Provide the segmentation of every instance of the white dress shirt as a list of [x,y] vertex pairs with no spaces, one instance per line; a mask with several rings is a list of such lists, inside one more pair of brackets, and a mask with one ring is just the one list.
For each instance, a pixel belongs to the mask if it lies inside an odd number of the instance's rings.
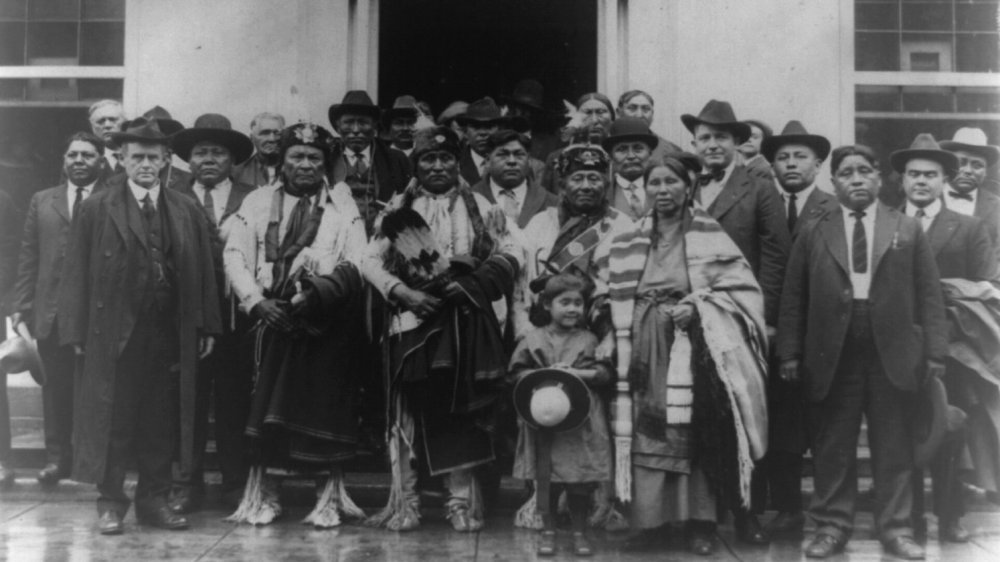
[[843,206],[842,207],[846,239],[847,255],[847,265],[850,275],[850,279],[853,289],[853,299],[867,300],[869,296],[872,274],[872,256],[877,204],[873,204],[863,210],[865,214],[861,219],[865,234],[868,264],[864,273],[855,272],[853,265],[853,233],[856,219],[851,214],[853,210]]
[[480,155],[474,150],[469,149],[473,162],[480,173],[480,175],[485,175],[485,164],[486,158]]
[[511,189],[516,206],[513,210],[517,212],[512,216],[507,212],[508,208],[503,201],[509,200],[508,196],[503,194],[506,189],[498,185],[491,177],[489,181],[491,191],[496,202],[505,212],[509,218],[516,221],[519,216],[525,200],[527,191],[527,182],[525,181],[519,185]]
[[413,147],[407,148],[402,148],[398,146],[394,145],[392,147],[401,152],[402,152],[408,157],[412,154],[413,150]]
[[[905,214],[911,217],[918,218],[925,233],[930,227],[934,219],[940,212],[943,206],[940,199],[935,199],[930,204],[925,207],[921,208],[914,205],[908,201],[905,207]],[[924,211],[924,217],[917,217],[917,213],[920,209]]]
[[615,179],[617,184],[620,188],[625,197],[626,201],[629,201],[629,191],[633,191],[639,203],[639,213],[641,214],[646,205],[646,194],[644,186],[644,178],[641,176],[632,181],[628,180],[619,174],[615,174]]
[[[212,189],[212,195],[214,216],[216,221],[221,221],[231,192],[232,184],[231,180],[227,178],[223,181],[215,185]],[[196,181],[193,186],[193,189],[199,202],[204,206],[206,189],[201,183]]]
[[[807,200],[812,193],[817,188],[815,182],[813,184],[794,194],[795,196],[796,217],[801,218],[803,209]],[[782,198],[784,211],[787,219],[788,209],[788,205],[789,199],[792,194],[781,187],[776,180],[777,189],[779,194]]]
[[719,181],[713,180],[700,188],[699,193],[700,201],[704,209],[708,209],[714,202],[714,201],[721,192],[735,168],[736,163],[735,158],[725,170],[723,178]]
[[120,162],[118,153],[109,148],[105,148],[103,154],[109,165],[112,172],[117,166]]
[[[355,166],[357,162],[358,155],[359,154],[349,149],[344,151],[347,158],[348,162],[351,166]],[[359,153],[364,156],[364,162],[369,168],[372,164],[371,155],[371,147],[370,145]]]
[[973,198],[970,200],[955,198],[950,195],[952,188],[948,185],[943,195],[945,207],[949,209],[964,215],[973,216],[974,214],[978,193],[978,189],[973,190],[968,194]]
[[83,188],[82,197],[81,201],[86,199],[91,195],[97,180],[85,186],[78,186],[69,181],[67,183],[67,196],[68,210],[70,219],[73,219],[73,209],[75,202],[77,189],[81,187]]
[[158,199],[160,192],[160,183],[158,182],[151,188],[147,189],[140,186],[129,179],[128,184],[131,192],[135,198],[141,210],[144,198],[148,195],[152,200],[153,207],[158,209]]

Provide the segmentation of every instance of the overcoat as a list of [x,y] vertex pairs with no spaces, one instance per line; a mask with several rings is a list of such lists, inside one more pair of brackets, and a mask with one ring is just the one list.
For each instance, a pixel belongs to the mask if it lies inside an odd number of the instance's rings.
[[[132,296],[146,282],[140,275],[146,249],[146,238],[136,202],[124,180],[92,196],[81,205],[80,214],[74,222],[59,300],[59,327],[61,343],[81,345],[85,348],[84,367],[75,380],[73,479],[92,483],[100,481],[104,476],[112,418],[117,360],[129,340],[137,318]],[[203,211],[188,197],[170,189],[161,189],[158,206],[165,214],[173,246],[172,253],[176,274],[177,306],[177,327],[180,345],[179,390],[180,465],[183,472],[189,469],[193,451],[194,400],[199,336],[220,334],[221,325],[209,230]]]
[[943,207],[931,224],[927,232],[930,246],[938,267],[940,278],[961,278],[976,281],[992,280],[996,278],[997,268],[993,259],[995,255],[987,224],[976,218],[960,214]]

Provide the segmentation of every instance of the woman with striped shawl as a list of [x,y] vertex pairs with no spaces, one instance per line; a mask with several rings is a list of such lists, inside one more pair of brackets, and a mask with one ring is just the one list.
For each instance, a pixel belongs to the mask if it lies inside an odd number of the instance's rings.
[[[646,171],[647,197],[655,202],[651,211],[636,224],[636,229],[613,240],[610,254],[608,287],[619,355],[619,401],[632,400],[631,420],[613,420],[617,428],[631,423],[632,527],[637,531],[629,546],[646,547],[665,536],[658,528],[671,523],[685,523],[688,545],[693,554],[708,555],[715,551],[716,507],[718,498],[748,500],[750,470],[766,448],[767,420],[764,387],[766,341],[762,294],[744,257],[718,224],[699,207],[689,207],[689,193],[697,167],[697,159],[680,154],[667,156]],[[628,406],[617,409],[617,416],[628,416]]]

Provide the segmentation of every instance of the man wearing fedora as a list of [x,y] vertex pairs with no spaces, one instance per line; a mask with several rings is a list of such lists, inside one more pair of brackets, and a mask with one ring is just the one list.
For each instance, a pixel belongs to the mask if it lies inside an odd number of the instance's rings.
[[[786,382],[779,377],[770,377],[768,381],[769,429],[769,450],[764,463],[770,508],[778,511],[778,515],[768,524],[766,531],[770,538],[801,538],[804,521],[802,510],[802,486],[803,456],[807,448],[804,424],[804,402],[799,385]],[[838,206],[836,198],[818,187],[815,180],[831,149],[830,143],[825,137],[809,133],[799,121],[792,120],[788,123],[779,135],[768,135],[761,143],[759,157],[773,167],[778,192],[783,202],[785,223],[793,240],[806,224],[829,212]]]
[[59,303],[59,342],[74,347],[84,364],[75,389],[73,479],[98,484],[99,531],[103,534],[122,534],[122,520],[131,503],[123,490],[127,461],[134,457],[139,475],[135,496],[136,514],[141,522],[168,529],[187,529],[187,519],[169,509],[168,496],[171,486],[171,463],[178,451],[181,471],[190,470],[194,449],[193,429],[198,359],[210,354],[220,326],[218,295],[213,269],[211,236],[204,211],[195,201],[162,185],[159,172],[168,164],[168,138],[153,120],[134,119],[127,130],[112,137],[119,144],[127,178],[85,200],[73,224]]
[[653,152],[658,145],[658,138],[649,129],[644,121],[635,117],[621,117],[612,123],[609,136],[602,141],[602,145],[611,157],[613,177],[607,198],[613,207],[634,221],[642,218],[650,207],[647,203],[643,177]]
[[388,135],[391,148],[403,153],[407,158],[407,163],[413,148],[413,136],[415,132],[415,127],[420,111],[417,104],[417,100],[411,95],[404,95],[396,98],[392,107],[384,112],[381,120],[382,126]]
[[[801,381],[812,448],[815,486],[810,512],[818,528],[805,553],[809,558],[825,558],[843,550],[852,533],[857,494],[856,451],[862,416],[866,417],[876,495],[874,511],[877,534],[887,553],[905,559],[923,559],[925,550],[915,542],[911,521],[913,457],[909,407],[924,378],[942,375],[947,333],[938,274],[930,246],[919,222],[877,202],[881,182],[876,155],[867,147],[852,144],[832,151],[831,166],[839,206],[803,226],[794,243],[783,288],[777,351],[781,366],[778,376],[791,383]],[[894,152],[893,163],[912,157],[926,157],[925,149]]]
[[282,115],[270,112],[261,112],[254,116],[250,124],[250,138],[254,147],[254,154],[243,163],[234,162],[232,177],[237,182],[254,186],[267,185],[275,181],[280,170],[280,163],[278,159],[278,141],[281,130],[285,128],[285,120]]
[[536,214],[558,204],[558,198],[540,186],[535,178],[529,179],[529,152],[532,141],[523,134],[509,129],[501,129],[491,135],[488,144],[489,163],[487,176],[472,187],[473,191],[485,197],[491,204],[498,205],[504,212],[508,219],[523,229]]
[[[0,190],[0,302],[3,302],[10,289],[14,286],[17,275],[17,262],[19,235],[19,228],[18,212],[13,200],[6,191]],[[0,388],[0,490],[14,485],[16,475],[11,462],[11,424],[6,377],[5,375]],[[1,329],[0,334],[0,342],[6,341],[6,329]]]
[[1000,147],[988,144],[986,134],[982,129],[963,127],[956,132],[951,140],[941,142],[941,148],[955,154],[959,161],[958,171],[951,181],[943,196],[944,206],[961,214],[974,216],[984,220],[996,249],[1000,253],[1000,197],[985,188],[987,177],[987,170],[995,165],[1000,158]]
[[223,324],[222,333],[217,337],[213,353],[199,362],[194,431],[194,454],[191,473],[179,475],[179,483],[171,499],[171,508],[184,514],[199,509],[204,497],[203,464],[208,435],[209,398],[214,396],[215,436],[218,463],[222,477],[222,496],[230,503],[235,504],[246,480],[247,468],[244,457],[243,431],[248,413],[252,382],[252,349],[248,341],[251,321],[247,315],[239,310],[223,268],[223,250],[228,232],[224,222],[239,210],[244,200],[257,187],[233,180],[235,163],[247,161],[254,149],[252,141],[240,132],[233,130],[229,118],[212,113],[199,116],[192,127],[175,134],[172,144],[175,154],[189,164],[192,177],[191,183],[178,186],[177,191],[193,198],[203,210],[212,236],[213,262]]
[[[958,213],[943,206],[942,196],[949,182],[955,182],[957,172],[963,163],[957,154],[940,149],[931,135],[922,133],[916,138],[910,151],[903,152],[903,156],[892,160],[893,166],[902,175],[902,185],[906,200],[904,207],[905,214],[918,219],[927,235],[941,279],[962,279],[974,282],[995,280],[997,276],[994,248],[986,224],[978,218]],[[958,475],[959,456],[965,443],[959,436],[953,436],[938,451],[930,465],[933,482],[934,511],[938,518],[939,540],[943,542],[968,542],[970,533],[961,526],[960,519],[964,512],[964,490]],[[960,363],[950,360],[946,362],[947,376],[943,378],[951,404],[970,409],[967,398],[974,389],[966,383],[964,376],[978,377],[975,373],[966,373]],[[923,518],[923,470],[917,470],[914,479],[914,492],[917,496],[914,527],[927,529]],[[953,333],[963,334],[962,326],[954,326]]]
[[334,156],[331,183],[344,182],[350,189],[365,225],[366,233],[371,236],[373,222],[379,210],[391,197],[405,188],[410,178],[410,163],[405,155],[391,149],[377,137],[377,127],[381,113],[366,91],[353,90],[346,93],[341,103],[331,105],[328,111],[329,121],[342,140],[342,149]]
[[37,475],[41,483],[52,484],[69,475],[72,466],[73,386],[76,358],[72,347],[60,345],[57,319],[59,315],[57,302],[70,235],[71,221],[78,215],[83,201],[105,187],[101,175],[104,144],[100,138],[90,133],[80,132],[70,136],[64,152],[63,172],[67,182],[38,193],[33,196],[24,225],[13,309],[12,326],[26,321],[37,342],[48,379],[42,389],[45,429],[46,466]]
[[[771,181],[752,174],[738,162],[738,147],[750,137],[750,126],[737,119],[729,102],[714,100],[708,102],[698,115],[685,114],[680,119],[693,136],[692,145],[705,164],[706,172],[699,178],[695,191],[695,203],[706,209],[736,244],[747,260],[764,294],[765,318],[769,339],[774,339],[778,317],[778,306],[791,239],[781,201]],[[734,508],[737,536],[746,543],[763,544],[768,540],[753,512],[762,510],[764,483],[761,476],[755,474],[752,510]]]
[[[140,118],[144,122],[155,122],[162,134],[169,138],[185,128],[179,121],[173,119],[170,113],[158,104],[144,113],[141,117],[131,121],[124,121],[121,125],[121,130],[131,128]],[[191,178],[189,172],[173,164],[173,154],[171,148],[167,146],[168,155],[167,160],[168,164],[161,169],[159,178],[161,183],[170,189],[175,189],[179,186],[189,183]],[[110,176],[107,183],[109,187],[127,183],[127,175],[125,171],[123,162],[119,161],[119,166],[114,174]]]
[[[459,162],[461,177],[472,187],[488,174],[489,157],[489,137],[502,127],[524,132],[528,127],[528,120],[522,116],[504,115],[500,108],[492,98],[485,97],[470,104],[465,113],[456,117],[456,122],[464,128],[466,145],[463,149]],[[530,173],[533,178],[540,178],[544,168],[544,163],[529,156]]]

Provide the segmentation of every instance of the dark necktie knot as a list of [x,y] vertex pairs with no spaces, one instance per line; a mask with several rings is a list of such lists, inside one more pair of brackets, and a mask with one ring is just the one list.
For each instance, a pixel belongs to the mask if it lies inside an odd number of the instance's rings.
[[860,221],[862,218],[866,216],[866,212],[862,211],[854,211],[850,213],[851,216]]
[[726,168],[721,168],[719,169],[711,169],[707,172],[703,173],[698,176],[700,183],[705,184],[710,183],[713,181],[721,181],[725,176]]
[[971,192],[966,193],[962,193],[955,191],[949,191],[948,193],[950,198],[966,200],[971,202],[974,199]]
[[914,215],[918,218],[924,218],[927,216],[926,212],[922,209],[918,209]]

